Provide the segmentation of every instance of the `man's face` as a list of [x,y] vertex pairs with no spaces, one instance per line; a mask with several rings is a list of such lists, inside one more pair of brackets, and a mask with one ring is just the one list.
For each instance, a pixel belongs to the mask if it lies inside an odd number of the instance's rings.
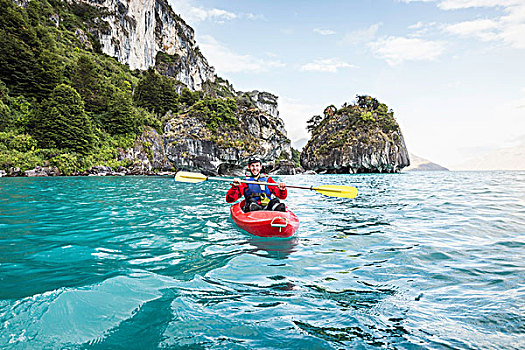
[[259,175],[259,174],[261,170],[262,166],[260,162],[257,162],[250,164],[248,167],[251,173],[255,176]]

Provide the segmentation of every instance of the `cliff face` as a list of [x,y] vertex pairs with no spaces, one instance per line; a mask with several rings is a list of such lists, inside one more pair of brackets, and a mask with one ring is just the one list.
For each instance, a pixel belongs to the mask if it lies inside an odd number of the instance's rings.
[[196,170],[209,175],[241,175],[248,159],[253,155],[259,156],[267,170],[275,168],[277,158],[289,158],[291,154],[290,141],[287,137],[282,120],[251,106],[238,106],[234,114],[234,122],[230,124],[223,122],[214,130],[210,129],[204,118],[189,111],[171,116],[164,128],[164,134],[159,134],[153,129],[149,128],[136,140],[134,147],[126,150],[120,149],[118,153],[118,161],[126,159],[132,161],[132,166],[127,173],[136,174],[150,173],[155,170],[167,171],[172,169]]
[[312,137],[301,153],[301,165],[306,169],[314,170],[318,172],[341,173],[386,173],[397,172],[410,164],[409,157],[401,131],[393,116],[393,112],[388,110],[387,106],[368,96],[358,96],[360,103],[352,106],[346,106],[332,115],[328,115],[313,128]]
[[197,48],[193,29],[184,22],[171,8],[165,0],[80,0],[85,3],[98,8],[103,15],[97,19],[97,26],[91,30],[94,35],[98,37],[103,52],[118,59],[121,63],[129,65],[131,69],[137,69],[144,70],[155,65],[158,52],[172,56],[168,71],[172,76],[186,85],[192,90],[201,90],[203,82],[215,80],[214,70]]
[[223,125],[212,131],[207,125],[206,117],[197,118],[187,110],[175,115],[165,117],[164,133],[160,135],[153,130],[148,130],[137,142],[134,149],[119,152],[119,158],[136,161],[136,171],[167,170],[171,165],[178,169],[195,169],[211,174],[225,174],[239,172],[250,156],[256,154],[261,157],[268,167],[272,167],[276,158],[289,158],[291,154],[290,141],[287,137],[283,121],[279,117],[277,97],[269,93],[256,91],[246,92],[236,92],[230,84],[214,75],[214,70],[197,48],[193,31],[171,8],[165,0],[80,0],[98,8],[103,15],[93,32],[100,40],[102,51],[134,69],[146,69],[152,66],[162,74],[173,77],[192,90],[202,90],[206,96],[214,98],[234,98],[239,104],[234,116],[239,122],[234,128]]
[[257,155],[262,159],[264,165],[268,168],[273,168],[276,158],[289,158],[291,154],[290,141],[287,137],[282,120],[251,106],[238,106],[235,115],[236,122],[229,125],[224,122],[220,123],[216,130],[211,130],[201,118],[189,112],[176,115],[169,120],[164,129],[164,140],[166,157],[180,169],[198,169],[210,175],[221,174],[228,175],[240,173],[250,156]]
[[279,113],[277,107],[278,106],[277,101],[277,96],[274,95],[267,92],[260,92],[254,89],[254,91],[243,93],[249,96],[249,97],[253,102],[257,108],[275,118],[279,118]]

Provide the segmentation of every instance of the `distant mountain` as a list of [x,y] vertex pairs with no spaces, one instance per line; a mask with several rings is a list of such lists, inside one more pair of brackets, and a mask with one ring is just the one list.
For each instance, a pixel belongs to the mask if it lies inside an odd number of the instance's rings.
[[300,151],[308,142],[308,139],[306,138],[302,138],[298,140],[292,142],[292,147]]
[[466,161],[453,167],[453,170],[525,170],[525,142],[518,146],[507,148],[498,149],[484,154],[481,156],[466,160]]
[[449,171],[449,169],[423,158],[417,156],[410,153],[409,155],[410,159],[410,166],[404,169],[404,171]]

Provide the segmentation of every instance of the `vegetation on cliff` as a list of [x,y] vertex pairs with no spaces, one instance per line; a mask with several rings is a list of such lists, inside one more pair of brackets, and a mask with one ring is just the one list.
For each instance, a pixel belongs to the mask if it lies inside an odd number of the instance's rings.
[[[24,8],[11,0],[0,0],[0,169],[14,175],[39,166],[56,166],[63,175],[83,171],[95,165],[102,165],[114,168],[129,165],[129,160],[117,161],[118,148],[130,148],[146,128],[154,128],[160,132],[167,121],[175,115],[182,117],[194,117],[208,129],[208,138],[225,145],[239,146],[241,115],[246,109],[228,82],[219,78],[214,82],[206,82],[200,92],[190,91],[184,84],[163,74],[179,60],[178,56],[159,53],[156,67],[143,72],[133,71],[113,58],[101,53],[99,41],[94,33],[108,31],[107,23],[100,19],[104,11],[86,4],[54,0],[32,0]],[[228,140],[227,128],[236,131]]]
[[307,130],[314,135],[320,132],[324,126],[328,123],[331,118],[344,116],[347,119],[350,126],[370,128],[378,128],[386,132],[399,130],[399,127],[394,117],[393,111],[387,107],[387,105],[379,102],[376,98],[364,95],[357,95],[355,104],[350,105],[346,103],[339,109],[332,105],[328,106],[324,111],[324,118],[318,115],[314,116],[307,121]]
[[351,104],[346,103],[339,109],[332,105],[327,107],[324,111],[324,118],[318,115],[314,116],[307,121],[307,130],[313,135],[303,150],[301,157],[301,164],[307,169],[332,172],[390,172],[397,171],[408,164],[408,156],[399,126],[394,117],[393,111],[385,104],[372,97],[364,95],[357,95],[355,103]]

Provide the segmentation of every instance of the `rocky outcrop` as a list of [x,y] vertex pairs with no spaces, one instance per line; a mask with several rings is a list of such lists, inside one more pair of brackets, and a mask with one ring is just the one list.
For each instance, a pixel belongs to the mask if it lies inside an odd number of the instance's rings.
[[279,118],[278,105],[277,101],[278,97],[270,93],[266,92],[262,92],[255,90],[250,92],[238,92],[239,96],[242,95],[247,95],[253,102],[256,108],[258,108],[262,111],[275,118]]
[[158,53],[161,52],[170,55],[172,59],[169,63],[172,76],[183,83],[192,90],[201,90],[204,82],[215,80],[214,69],[209,64],[196,45],[193,29],[189,26],[176,14],[165,0],[80,0],[99,9],[101,14],[96,23],[90,30],[99,40],[104,53],[117,58],[121,63],[129,65],[131,69],[139,69],[144,70],[155,65]]
[[126,160],[131,161],[131,165],[125,170],[126,173],[136,175],[153,173],[155,171],[169,171],[174,169],[173,165],[167,158],[165,150],[165,141],[163,136],[158,133],[155,129],[147,128],[139,138],[134,143],[133,147],[125,150],[120,147],[117,151],[117,161],[122,162]]
[[217,130],[210,130],[204,120],[183,112],[164,120],[169,120],[164,127],[164,133],[160,135],[154,130],[147,130],[136,142],[133,148],[118,151],[117,161],[132,161],[130,173],[135,174],[169,170],[173,168],[194,169],[210,174],[238,173],[252,154],[261,156],[268,169],[274,168],[274,159],[291,156],[290,141],[287,137],[283,121],[278,117],[277,96],[264,92],[236,92],[230,83],[214,76],[214,70],[200,52],[195,42],[193,30],[171,9],[166,0],[80,0],[98,8],[101,14],[97,24],[92,27],[92,33],[99,39],[102,51],[134,69],[146,69],[152,66],[162,74],[173,77],[192,90],[203,90],[206,96],[217,98],[234,98],[239,102],[236,114],[239,124],[236,128],[222,126]]
[[209,66],[206,59],[199,51],[194,38],[194,31],[171,8],[165,0],[81,0],[104,11],[105,15],[100,18],[107,24],[96,27],[106,29],[94,31],[100,41],[103,52],[114,57],[131,68],[145,69],[154,66],[162,74],[174,77],[192,90],[203,90],[207,96],[223,98],[234,98],[247,104],[240,103],[236,114],[239,124],[237,128],[224,127],[211,131],[203,120],[184,113],[174,116],[165,124],[164,132],[161,136],[153,130],[147,131],[136,143],[132,149],[118,151],[118,160],[133,160],[132,173],[146,173],[156,170],[168,170],[174,168],[195,169],[211,174],[238,173],[252,154],[261,156],[268,169],[274,168],[274,159],[291,156],[290,141],[287,137],[283,121],[279,117],[277,97],[269,93],[256,91],[246,92],[236,92],[229,82],[215,77],[213,67]]
[[281,160],[283,161],[279,161],[275,168],[270,171],[271,176],[272,175],[292,175],[301,174],[305,172],[304,168],[298,167],[297,167],[295,163],[293,161],[289,160]]
[[179,169],[197,169],[209,175],[224,174],[239,174],[246,165],[248,158],[253,155],[258,155],[267,169],[272,169],[275,165],[275,160],[281,157],[291,155],[290,141],[287,137],[282,120],[271,116],[255,108],[239,107],[236,113],[239,123],[234,127],[223,125],[217,130],[210,130],[202,120],[188,113],[177,115],[170,119],[164,128],[165,147],[166,157]]
[[23,176],[32,177],[40,177],[53,176],[57,176],[61,175],[59,170],[57,167],[53,166],[45,167],[38,166],[34,169],[25,171]]
[[410,164],[408,152],[400,128],[393,116],[393,112],[375,99],[365,96],[358,96],[359,104],[346,106],[332,115],[328,115],[313,128],[312,137],[304,148],[301,154],[301,165],[306,169],[318,172],[339,173],[388,173],[397,172]]
[[190,170],[202,172],[208,175],[241,175],[246,167],[248,159],[254,155],[260,156],[266,171],[272,170],[279,174],[295,174],[296,170],[292,163],[286,160],[291,154],[290,141],[287,136],[281,119],[273,117],[255,108],[239,107],[236,113],[239,123],[235,126],[222,126],[217,130],[211,130],[202,119],[188,112],[171,116],[164,128],[164,133],[160,134],[152,128],[148,128],[135,142],[133,147],[128,149],[119,149],[117,153],[117,160],[125,164],[131,164],[126,169],[118,170],[130,175],[149,174],[178,170]]

